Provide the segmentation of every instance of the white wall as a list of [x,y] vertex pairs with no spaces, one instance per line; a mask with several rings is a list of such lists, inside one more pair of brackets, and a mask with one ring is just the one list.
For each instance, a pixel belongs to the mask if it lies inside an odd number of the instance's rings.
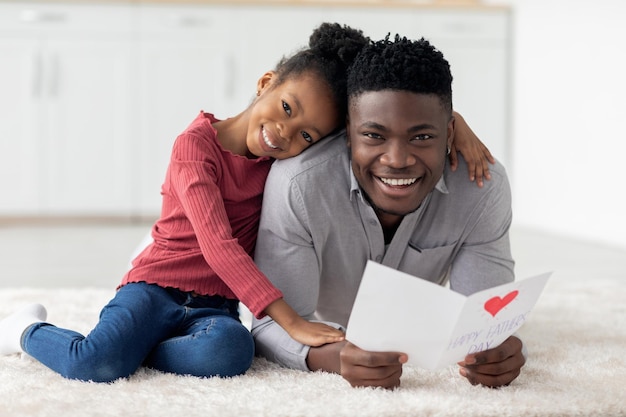
[[514,36],[512,133],[513,138],[511,173],[514,199],[514,216],[516,224],[626,248],[626,217],[624,155],[626,151],[626,63],[626,2],[618,0],[500,0],[489,3],[512,5],[514,12]]

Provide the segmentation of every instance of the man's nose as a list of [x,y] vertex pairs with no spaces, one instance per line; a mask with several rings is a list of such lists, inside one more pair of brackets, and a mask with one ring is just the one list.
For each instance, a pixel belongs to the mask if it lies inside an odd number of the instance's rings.
[[380,162],[385,165],[394,168],[403,168],[415,164],[415,158],[409,151],[409,144],[402,141],[388,141],[385,151],[380,158]]

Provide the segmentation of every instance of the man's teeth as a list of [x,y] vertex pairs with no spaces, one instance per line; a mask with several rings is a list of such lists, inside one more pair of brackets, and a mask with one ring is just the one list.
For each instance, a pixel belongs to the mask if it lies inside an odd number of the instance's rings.
[[403,186],[410,185],[416,182],[417,178],[402,179],[388,178],[382,178],[383,177],[380,178],[382,182],[388,185],[395,186]]
[[262,134],[264,141],[266,145],[273,149],[278,149],[278,146],[277,146],[272,143],[271,142],[268,137],[264,127],[262,129]]

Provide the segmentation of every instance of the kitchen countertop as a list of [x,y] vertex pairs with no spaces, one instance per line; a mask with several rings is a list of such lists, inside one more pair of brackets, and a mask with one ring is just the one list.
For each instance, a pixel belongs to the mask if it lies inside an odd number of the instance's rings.
[[[451,8],[494,9],[509,9],[508,5],[496,5],[483,3],[479,0],[19,0],[19,4],[33,4],[133,4],[176,5],[219,5],[264,6],[317,6],[340,7],[352,6],[393,7]],[[0,0],[0,4],[5,3],[16,3],[18,0]]]

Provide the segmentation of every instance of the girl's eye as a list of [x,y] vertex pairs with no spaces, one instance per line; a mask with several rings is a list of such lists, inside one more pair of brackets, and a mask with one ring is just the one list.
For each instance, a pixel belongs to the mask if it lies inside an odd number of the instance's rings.
[[291,108],[288,103],[287,103],[284,101],[282,101],[282,106],[285,112],[288,116],[291,116]]
[[312,136],[307,133],[308,132],[302,131],[301,130],[301,134],[304,139],[309,143],[312,143],[313,141],[313,140]]

